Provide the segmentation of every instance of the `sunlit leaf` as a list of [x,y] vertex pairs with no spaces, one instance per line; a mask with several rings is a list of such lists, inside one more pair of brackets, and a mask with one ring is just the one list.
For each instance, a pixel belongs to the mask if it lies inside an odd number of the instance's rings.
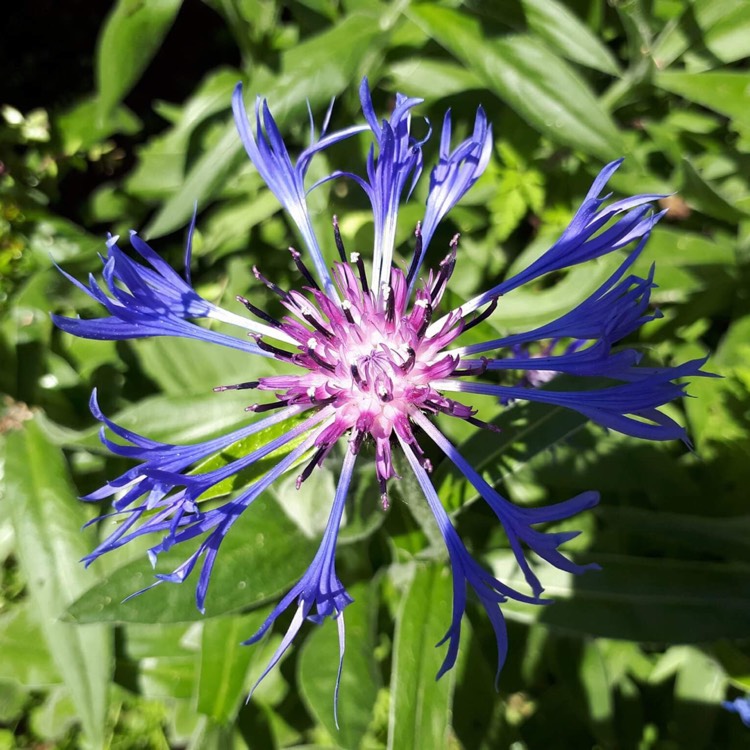
[[35,421],[27,421],[22,428],[8,435],[5,474],[5,495],[16,536],[18,553],[46,643],[69,691],[86,733],[94,745],[102,744],[111,666],[110,634],[101,627],[82,628],[59,621],[66,607],[84,591],[93,574],[84,570],[79,560],[87,552],[92,536],[81,534],[81,526],[87,519],[85,511],[72,490],[61,451],[50,443]]

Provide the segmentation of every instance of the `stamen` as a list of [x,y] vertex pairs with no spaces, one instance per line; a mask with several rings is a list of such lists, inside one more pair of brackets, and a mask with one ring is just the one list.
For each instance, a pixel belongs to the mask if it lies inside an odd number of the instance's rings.
[[276,402],[272,402],[264,404],[254,404],[245,408],[246,412],[261,413],[285,407],[290,403],[288,399],[283,399]]
[[409,372],[413,367],[415,363],[416,359],[416,352],[412,347],[408,347],[407,350],[408,357],[404,363],[399,367],[405,374]]
[[311,313],[307,312],[303,312],[302,317],[314,328],[328,339],[334,339],[334,334],[315,319],[315,318]]
[[352,364],[350,369],[352,377],[357,385],[361,389],[366,389],[367,383],[363,380],[359,371],[356,365]]
[[362,431],[358,431],[354,436],[350,442],[351,450],[354,455],[357,455],[360,451],[364,442],[366,435],[366,433]]
[[428,473],[432,473],[432,466],[430,461],[425,456],[424,452],[416,439],[412,439],[412,441],[406,443],[415,455],[422,466]]
[[231,385],[223,385],[212,388],[214,392],[222,392],[230,390],[234,390],[255,389],[260,385],[259,381],[250,381]]
[[426,332],[429,326],[432,319],[433,311],[433,307],[431,303],[425,301],[425,313],[424,318],[420,327],[417,333],[417,338],[422,338]]
[[431,299],[434,303],[436,299],[440,297],[455,268],[456,260],[456,250],[460,234],[455,234],[450,244],[451,249],[450,253],[440,262],[438,275],[430,294]]
[[501,433],[502,431],[500,427],[491,423],[478,419],[475,417],[471,416],[464,419],[469,423],[480,428],[485,429],[497,433]]
[[312,457],[296,480],[296,489],[299,490],[303,482],[310,476],[312,472],[324,455],[328,447],[328,444],[324,444],[318,448]]
[[[486,357],[481,357],[480,360],[469,361],[465,360],[462,362],[468,366],[463,369],[456,369],[451,373],[451,377],[456,376],[464,376],[468,375],[479,376],[483,375],[486,371],[490,360]],[[472,366],[475,364],[479,366],[476,367]]]
[[421,229],[421,222],[417,222],[415,230],[415,248],[413,258],[408,271],[406,279],[407,286],[410,286],[414,276],[416,274],[419,261],[422,251],[423,243]]
[[245,306],[247,310],[257,317],[263,320],[276,328],[281,328],[282,324],[264,311],[251,303],[241,295],[237,295],[236,300]]
[[312,288],[319,290],[321,289],[301,259],[301,255],[298,251],[291,247],[289,247],[289,251],[298,270]]
[[345,249],[339,227],[337,215],[333,215],[333,222],[334,240],[342,262],[346,263],[346,256]]
[[264,276],[259,270],[257,266],[253,266],[253,272],[257,280],[258,280],[282,299],[289,302],[289,294],[283,290]]
[[351,262],[356,264],[359,274],[360,282],[363,294],[367,294],[369,290],[365,266],[360,254],[355,252],[350,255]]
[[329,363],[317,354],[314,347],[308,345],[307,353],[319,366],[331,372],[335,372],[335,367]]
[[484,311],[475,316],[472,320],[465,324],[462,333],[463,333],[487,319],[495,310],[498,304],[498,298],[494,298]]
[[351,313],[351,303],[346,299],[341,302],[341,307],[347,320],[350,324],[355,325],[354,319]]
[[294,355],[292,353],[267,343],[263,339],[261,335],[255,334],[248,334],[253,338],[260,349],[271,353],[281,359],[288,361],[292,361]]
[[390,506],[390,504],[387,492],[387,486],[386,481],[383,477],[379,477],[379,484],[381,495],[381,504],[383,511],[387,511]]
[[383,284],[383,294],[386,304],[386,321],[392,323],[395,319],[395,295],[393,294],[392,287],[388,284]]
[[387,403],[393,400],[393,394],[382,384],[377,387],[378,396],[383,403]]

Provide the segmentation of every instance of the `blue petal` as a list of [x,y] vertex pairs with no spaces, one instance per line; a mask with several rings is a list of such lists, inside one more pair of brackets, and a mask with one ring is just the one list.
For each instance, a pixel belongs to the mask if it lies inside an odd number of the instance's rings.
[[433,168],[430,178],[430,186],[422,228],[422,246],[410,269],[410,293],[416,283],[422,262],[437,226],[447,214],[473,185],[485,170],[492,152],[492,128],[488,123],[482,106],[477,109],[473,135],[459,144],[453,152],[450,151],[451,127],[450,109],[446,112],[443,126],[438,164]]

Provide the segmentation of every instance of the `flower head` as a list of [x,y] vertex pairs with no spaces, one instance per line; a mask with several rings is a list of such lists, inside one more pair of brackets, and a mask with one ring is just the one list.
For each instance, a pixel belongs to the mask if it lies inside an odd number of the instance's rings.
[[[596,504],[599,495],[591,491],[547,508],[516,507],[488,484],[442,432],[434,418],[443,415],[493,431],[465,401],[465,393],[499,402],[536,401],[575,410],[602,426],[649,440],[687,439],[684,429],[659,409],[684,393],[677,379],[702,374],[698,360],[675,367],[640,367],[638,351],[614,346],[658,314],[648,306],[654,270],[644,279],[630,273],[660,215],[652,210],[653,195],[641,195],[607,204],[600,194],[620,162],[606,165],[560,240],[530,266],[456,308],[441,309],[444,294],[461,256],[457,234],[437,267],[425,274],[422,265],[439,223],[483,173],[492,152],[492,131],[480,107],[470,136],[453,148],[450,113],[444,118],[437,165],[431,171],[423,221],[416,228],[412,260],[404,270],[393,263],[399,205],[423,170],[422,144],[411,133],[411,111],[422,101],[398,95],[390,119],[377,119],[366,80],[359,93],[366,123],[315,139],[294,165],[267,103],[257,100],[254,129],[249,123],[239,85],[233,99],[235,119],[247,153],[300,232],[307,254],[290,250],[302,283],[298,290],[283,290],[256,270],[256,278],[276,294],[287,314],[278,320],[240,296],[249,318],[221,309],[201,297],[134,233],[130,241],[147,265],[131,260],[110,237],[103,275],[109,295],[92,279],[79,287],[107,309],[109,316],[93,320],[54,317],[58,327],[81,337],[109,339],[175,335],[208,341],[284,362],[288,372],[220,386],[215,391],[240,390],[272,393],[274,401],[257,401],[247,409],[260,417],[222,437],[187,447],[160,443],[116,425],[102,413],[93,394],[90,408],[102,426],[102,441],[115,453],[140,463],[86,498],[95,501],[114,495],[113,510],[125,519],[87,558],[88,562],[147,533],[162,536],[150,553],[152,557],[185,541],[201,538],[198,548],[179,568],[155,581],[182,582],[198,564],[197,605],[202,609],[221,542],[241,513],[278,478],[299,464],[298,488],[338,443],[345,444],[343,464],[320,547],[303,578],[278,603],[251,642],[260,638],[289,606],[297,606],[291,625],[263,675],[279,661],[306,619],[318,623],[328,617],[338,621],[342,660],[344,649],[344,610],[352,602],[335,570],[336,542],[353,473],[363,445],[373,444],[380,505],[389,508],[389,482],[397,478],[393,451],[402,451],[438,523],[453,571],[453,612],[445,638],[447,649],[439,675],[454,666],[468,590],[475,592],[496,632],[499,675],[508,645],[500,605],[510,598],[530,604],[544,603],[542,585],[527,557],[529,549],[555,567],[576,574],[591,566],[578,566],[557,549],[576,532],[546,532],[534,527],[566,519]],[[370,266],[358,252],[347,255],[334,217],[333,240],[340,258],[329,271],[309,217],[304,180],[311,158],[322,149],[369,129],[373,139],[363,174],[338,170],[323,179],[353,178],[372,203],[375,241]],[[622,250],[621,264],[593,294],[557,319],[529,331],[465,344],[463,335],[501,312],[500,297],[540,276]],[[432,484],[425,445],[430,444],[467,478],[498,518],[530,589],[528,594],[501,582],[472,557],[460,539]],[[284,448],[278,461],[228,501],[205,510],[200,499],[211,487]],[[194,471],[196,464],[250,435],[283,423],[288,429],[246,455],[210,471]],[[244,328],[252,340],[217,333],[192,321],[207,317]],[[561,372],[578,379],[572,388],[546,389],[545,383]],[[502,381],[502,371],[527,373],[513,385]],[[105,426],[123,442],[110,441]]]
[[722,707],[731,712],[737,713],[745,726],[750,728],[750,693],[744,697],[740,697],[736,698],[732,701],[722,701]]

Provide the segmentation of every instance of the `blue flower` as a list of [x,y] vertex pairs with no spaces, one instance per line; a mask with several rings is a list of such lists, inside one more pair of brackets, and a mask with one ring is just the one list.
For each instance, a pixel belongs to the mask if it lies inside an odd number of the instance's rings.
[[745,726],[750,728],[750,693],[743,697],[736,698],[732,701],[722,701],[722,707],[731,712],[737,713]]
[[[393,449],[401,448],[444,537],[453,576],[453,611],[444,641],[448,645],[439,676],[455,665],[468,590],[475,592],[497,634],[498,676],[508,647],[501,605],[510,598],[531,605],[545,603],[542,585],[527,557],[530,550],[554,567],[576,574],[597,566],[575,564],[558,549],[577,532],[548,532],[535,527],[565,520],[597,504],[598,493],[588,492],[548,508],[517,507],[489,485],[432,420],[439,413],[492,431],[494,427],[477,417],[478,410],[450,397],[453,392],[491,398],[491,402],[535,401],[574,410],[605,427],[648,440],[688,439],[683,428],[659,409],[683,395],[682,378],[701,375],[702,359],[671,367],[643,367],[637,350],[619,346],[621,341],[658,315],[650,306],[654,269],[643,279],[631,272],[661,214],[651,208],[655,195],[640,195],[607,204],[601,193],[620,161],[605,166],[559,241],[528,267],[456,308],[436,314],[459,257],[457,234],[437,269],[424,274],[423,263],[437,226],[484,172],[492,152],[492,130],[480,107],[470,136],[453,147],[450,113],[443,121],[437,164],[432,168],[422,222],[416,228],[413,255],[406,272],[393,263],[399,206],[412,190],[423,169],[422,141],[412,135],[411,112],[422,101],[398,94],[390,119],[377,119],[366,80],[359,89],[365,123],[326,135],[317,138],[311,125],[311,144],[293,163],[267,103],[258,99],[252,128],[238,85],[232,101],[238,131],[249,157],[301,233],[311,271],[298,251],[291,252],[302,281],[301,290],[284,291],[256,271],[256,277],[277,295],[288,314],[278,321],[241,296],[250,318],[227,311],[198,296],[188,274],[182,279],[135,233],[129,241],[144,263],[132,260],[109,238],[103,271],[106,292],[93,277],[85,284],[70,280],[108,310],[108,316],[91,320],[53,317],[60,329],[95,340],[177,335],[227,346],[284,363],[289,372],[219,387],[214,390],[272,391],[276,400],[247,407],[261,417],[222,437],[188,446],[156,442],[117,425],[102,413],[93,394],[90,409],[102,425],[101,441],[114,453],[139,463],[84,499],[95,502],[112,496],[113,513],[124,520],[86,559],[86,563],[145,534],[160,537],[150,551],[151,558],[188,540],[201,539],[198,549],[169,575],[159,575],[154,584],[184,581],[200,563],[196,590],[197,608],[203,610],[211,574],[223,539],[237,519],[275,481],[302,461],[298,487],[326,458],[337,441],[346,441],[345,456],[321,545],[305,574],[277,605],[249,644],[261,637],[289,607],[296,607],[292,622],[261,678],[280,660],[307,619],[318,624],[329,617],[338,622],[341,659],[344,653],[344,610],[353,602],[335,571],[336,542],[356,461],[365,442],[373,446],[381,506],[389,507],[388,483],[394,478]],[[373,138],[363,173],[338,169],[319,182],[345,176],[361,187],[373,207],[374,241],[370,273],[357,252],[348,259],[335,219],[333,240],[341,260],[328,269],[307,208],[305,176],[314,154],[367,130]],[[559,318],[527,332],[462,345],[462,335],[500,312],[498,298],[542,276],[621,250],[621,264],[596,291]],[[503,528],[530,591],[520,591],[498,580],[472,557],[460,539],[433,486],[423,445],[428,442],[461,472],[489,506]],[[279,460],[228,501],[205,510],[200,499],[211,487],[282,449]],[[288,429],[249,453],[211,471],[195,471],[196,464],[248,436],[282,423]],[[238,327],[253,340],[212,331],[196,322],[205,317]],[[559,372],[576,379],[569,389],[539,387]],[[501,381],[503,370],[526,373],[515,386]],[[188,269],[194,220],[188,236],[186,259]]]

